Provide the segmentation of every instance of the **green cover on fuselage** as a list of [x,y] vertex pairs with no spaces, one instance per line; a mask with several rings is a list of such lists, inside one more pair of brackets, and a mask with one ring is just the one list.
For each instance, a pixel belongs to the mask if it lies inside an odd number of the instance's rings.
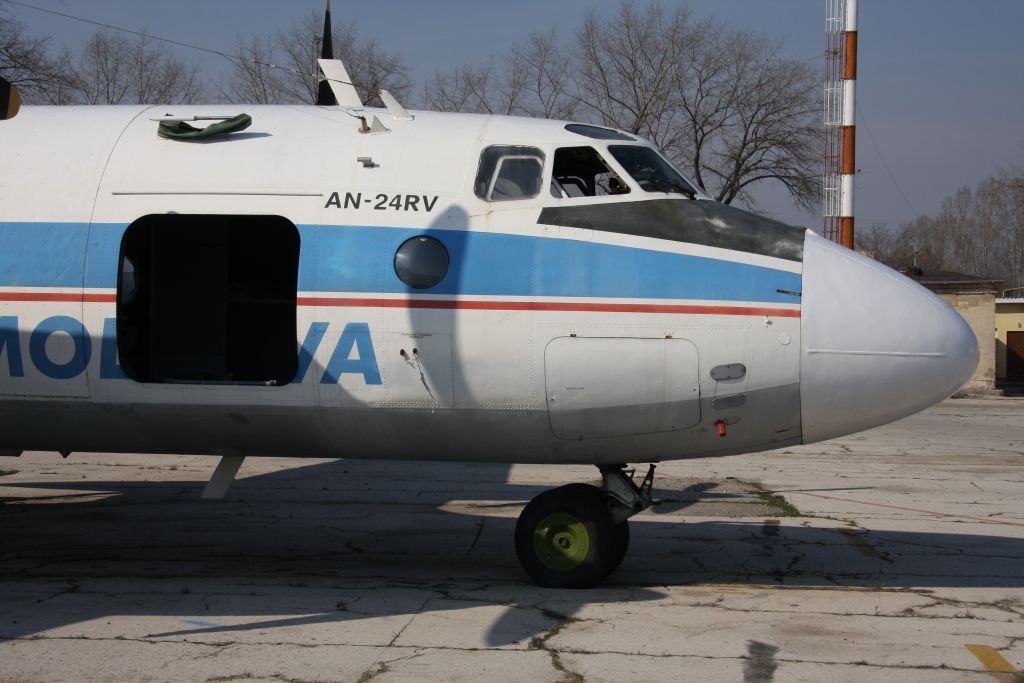
[[161,122],[158,127],[158,135],[164,138],[185,140],[207,138],[215,136],[224,135],[244,130],[252,124],[251,116],[243,113],[234,117],[217,122],[203,128],[197,128],[184,121]]

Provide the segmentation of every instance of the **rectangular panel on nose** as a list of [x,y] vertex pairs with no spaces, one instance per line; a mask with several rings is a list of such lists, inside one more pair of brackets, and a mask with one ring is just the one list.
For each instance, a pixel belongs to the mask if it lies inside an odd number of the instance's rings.
[[680,430],[696,425],[700,420],[700,401],[697,348],[689,340],[665,338],[643,338],[559,337],[550,342],[545,351],[545,373],[547,406],[553,432],[562,439],[583,439],[653,433]]

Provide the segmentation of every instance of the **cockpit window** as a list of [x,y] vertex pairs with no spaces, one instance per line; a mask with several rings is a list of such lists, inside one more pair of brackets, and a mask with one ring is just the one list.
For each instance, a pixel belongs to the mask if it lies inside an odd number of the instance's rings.
[[602,140],[613,140],[634,142],[635,138],[616,130],[592,125],[582,124],[568,124],[564,127],[567,131],[595,139]]
[[691,198],[696,198],[696,190],[673,166],[654,150],[645,146],[623,145],[611,145],[608,149],[611,154],[646,192],[662,192],[682,194]]
[[586,146],[561,148],[555,152],[551,188],[551,194],[558,198],[571,198],[626,194],[631,190],[615,172],[611,170],[595,149]]
[[476,196],[487,201],[506,201],[533,198],[540,193],[545,157],[543,152],[538,148],[526,146],[497,145],[488,147],[482,151],[474,188]]

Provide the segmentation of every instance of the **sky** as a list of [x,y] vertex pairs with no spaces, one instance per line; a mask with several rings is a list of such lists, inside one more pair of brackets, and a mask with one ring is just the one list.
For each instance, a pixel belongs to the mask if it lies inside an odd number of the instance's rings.
[[[972,186],[1005,166],[1024,166],[1024,41],[1019,38],[1024,21],[1024,0],[859,0],[858,36],[856,221],[860,228],[876,223],[901,224],[923,214],[936,214],[943,199],[965,185]],[[514,3],[471,0],[381,0],[356,2],[334,0],[331,10],[336,22],[355,18],[360,32],[405,57],[419,83],[438,70],[485,59],[527,39],[531,32],[555,27],[569,37],[590,10],[606,16],[614,13],[619,2],[586,0],[518,0]],[[240,35],[271,32],[323,7],[323,0],[177,0],[173,3],[136,0],[26,0],[30,4],[214,49],[231,51]],[[824,70],[826,0],[689,0],[696,17],[717,17],[733,28],[753,30],[782,41],[785,55],[818,60]],[[0,1],[0,6],[28,26],[33,34],[51,36],[52,44],[77,49],[97,28]],[[781,220],[820,229],[821,218],[798,210],[780,188],[763,185],[756,191],[756,210]],[[182,49],[178,53],[212,70],[221,69],[224,59]],[[652,0],[670,9],[676,2]]]

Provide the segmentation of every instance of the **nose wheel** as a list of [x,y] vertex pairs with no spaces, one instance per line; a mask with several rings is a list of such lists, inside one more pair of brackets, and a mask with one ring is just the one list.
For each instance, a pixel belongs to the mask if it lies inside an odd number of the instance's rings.
[[[587,588],[597,585],[621,563],[628,548],[630,535],[627,518],[650,505],[650,473],[639,488],[620,467],[602,471],[606,487],[600,488],[585,484],[571,484],[541,493],[526,506],[518,519],[515,532],[515,547],[517,556],[524,570],[537,584],[547,587],[570,588]],[[623,490],[633,493],[627,514],[619,493]],[[608,486],[610,477],[615,481],[612,490]]]

